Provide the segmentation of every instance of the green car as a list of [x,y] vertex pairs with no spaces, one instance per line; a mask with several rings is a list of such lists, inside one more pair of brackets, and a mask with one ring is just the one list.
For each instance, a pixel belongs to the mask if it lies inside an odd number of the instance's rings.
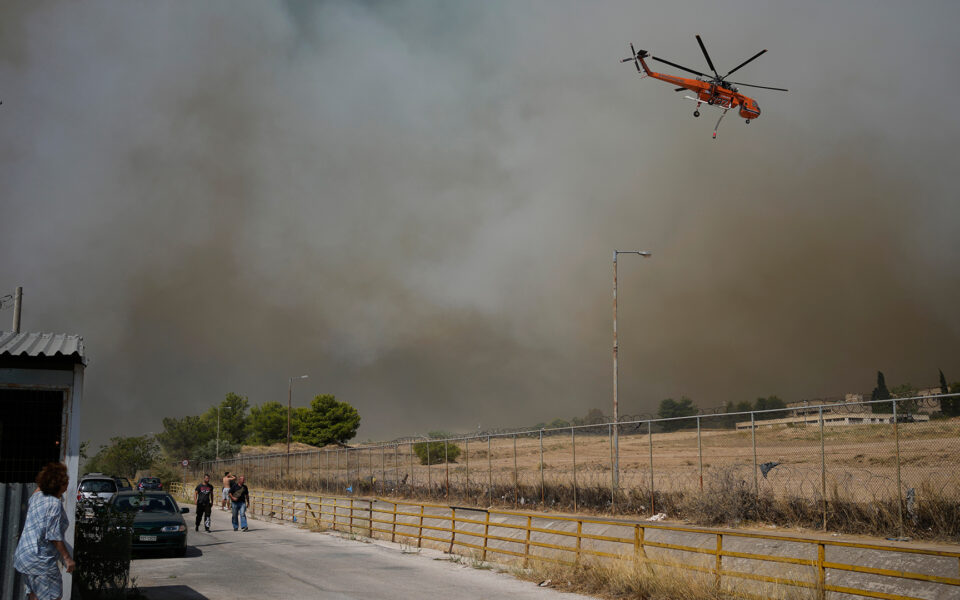
[[131,547],[133,551],[165,551],[182,558],[186,552],[187,527],[182,515],[189,512],[189,508],[180,508],[169,493],[161,491],[124,491],[116,494],[112,500],[112,504],[115,510],[126,512],[136,511],[133,524],[133,530]]

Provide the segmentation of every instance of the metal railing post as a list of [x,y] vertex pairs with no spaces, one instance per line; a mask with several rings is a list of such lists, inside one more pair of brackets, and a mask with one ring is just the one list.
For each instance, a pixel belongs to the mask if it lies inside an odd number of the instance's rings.
[[718,590],[721,588],[722,566],[722,540],[723,534],[719,533],[716,536],[716,547],[715,570],[714,568],[715,576],[715,583]]
[[421,502],[420,506],[419,525],[417,540],[417,547],[420,548],[422,547],[422,543],[423,535],[422,537],[423,530],[424,510],[424,506]]
[[450,532],[451,534],[449,547],[448,554],[452,554],[454,546],[456,529],[455,530],[456,520],[456,508],[451,507],[451,525]]
[[464,441],[465,474],[465,492],[469,498],[470,481],[469,462],[469,438],[465,438]]
[[414,486],[414,445],[411,440],[410,444],[410,458],[409,462],[410,466],[410,484],[409,488],[412,494]]
[[817,571],[817,596],[819,600],[824,600],[826,596],[825,583],[825,569],[824,565],[825,561],[825,546],[823,542],[817,544],[817,559],[816,563]]
[[449,468],[448,445],[448,440],[444,439],[444,451],[445,473],[445,498],[449,498]]
[[483,544],[481,561],[486,561],[488,542],[488,538],[490,518],[489,509],[486,513],[484,527]]

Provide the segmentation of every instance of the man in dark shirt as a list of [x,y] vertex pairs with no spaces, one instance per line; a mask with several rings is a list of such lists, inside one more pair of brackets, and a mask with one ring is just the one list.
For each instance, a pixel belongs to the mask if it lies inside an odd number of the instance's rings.
[[206,532],[210,532],[213,495],[214,488],[210,483],[210,476],[205,474],[202,483],[196,486],[195,490],[196,520],[195,531],[198,531],[202,519]]
[[236,482],[231,486],[229,495],[232,503],[232,523],[234,531],[241,529],[245,532],[248,531],[246,511],[249,501],[249,495],[244,476],[239,476]]

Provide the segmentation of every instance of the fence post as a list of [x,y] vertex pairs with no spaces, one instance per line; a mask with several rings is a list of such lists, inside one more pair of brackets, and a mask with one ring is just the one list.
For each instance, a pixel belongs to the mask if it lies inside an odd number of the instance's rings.
[[456,520],[456,509],[453,507],[451,507],[451,528],[450,530],[451,534],[450,543],[448,551],[448,554],[452,554],[454,546],[456,529],[455,530]]
[[611,487],[611,510],[613,510],[615,505],[615,500],[617,476],[618,475],[615,470],[613,434],[613,425],[608,423],[608,436],[610,452]]
[[424,514],[424,506],[421,502],[420,506],[419,525],[417,540],[417,547],[420,548],[422,547],[422,537]]
[[517,433],[513,434],[514,474],[515,501],[514,506],[516,507],[519,502],[519,485],[518,474],[517,451]]
[[466,481],[465,484],[465,489],[467,497],[469,498],[470,479],[469,468],[469,438],[464,438],[465,474]]
[[818,577],[817,584],[818,582],[817,596],[819,600],[824,600],[826,596],[825,583],[825,570],[824,566],[825,560],[825,544],[821,542],[818,544],[817,567]]
[[411,440],[410,444],[410,490],[412,495],[414,483],[414,445]]
[[649,447],[650,484],[651,506],[651,514],[656,514],[655,505],[655,491],[654,478],[653,455],[652,430],[651,420],[647,420]]
[[349,499],[349,533],[352,534],[353,532],[354,504],[354,500],[351,496]]
[[[578,509],[577,480],[576,475],[576,451],[575,428],[571,426],[572,458],[573,491],[573,498],[574,512]],[[579,558],[579,551],[578,556]]]
[[698,451],[699,473],[699,484],[701,492],[703,491],[703,458],[702,453],[701,430],[701,418],[698,414],[697,419],[697,435]]
[[491,444],[491,438],[488,434],[487,442],[488,440],[488,450],[487,454],[488,458],[488,506],[492,506],[492,467]]
[[428,498],[432,498],[432,478],[431,465],[432,445],[429,439],[426,443],[427,465],[428,494]]
[[373,539],[373,500],[368,500],[368,537]]
[[383,483],[385,479],[385,446],[381,444],[381,474],[380,489],[382,495],[383,487]]
[[582,529],[583,521],[578,519],[577,524],[576,547],[576,555],[575,562],[579,564],[581,557],[582,533]]
[[484,526],[483,545],[481,561],[486,561],[487,550],[488,542],[488,538],[490,514],[488,509],[486,514]]
[[894,426],[897,475],[896,479],[897,487],[896,499],[898,507],[899,535],[900,539],[904,537],[903,511],[901,472],[901,464],[899,440],[899,434],[897,410],[897,404],[895,399],[892,403],[893,407],[893,418]]
[[524,556],[524,568],[526,568],[529,563],[529,556],[532,521],[532,516],[528,515],[527,518],[527,523],[525,543]]
[[541,499],[541,505],[545,505],[545,492],[544,469],[543,442],[543,430],[541,427],[539,434],[540,467]]
[[821,449],[821,481],[823,520],[823,530],[826,531],[827,527],[827,502],[826,479],[825,453],[823,407],[819,406],[819,428]]
[[395,538],[397,522],[397,518],[398,506],[397,502],[393,502],[392,528],[391,531],[391,542],[395,544]]
[[444,441],[444,450],[445,472],[445,498],[449,498],[449,469],[448,446],[448,441],[446,438]]
[[755,486],[755,493],[758,500],[759,500],[759,489],[758,466],[757,456],[756,433],[755,413],[751,411],[751,431],[752,441],[754,474]]
[[715,583],[718,590],[721,588],[722,566],[722,534],[718,533],[716,536],[716,548],[715,571]]

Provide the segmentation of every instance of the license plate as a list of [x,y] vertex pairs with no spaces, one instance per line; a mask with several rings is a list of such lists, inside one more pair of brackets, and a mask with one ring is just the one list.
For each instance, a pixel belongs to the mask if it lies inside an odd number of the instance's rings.
[[139,540],[143,542],[153,542],[157,541],[157,536],[155,535],[141,535],[140,537],[139,535]]

